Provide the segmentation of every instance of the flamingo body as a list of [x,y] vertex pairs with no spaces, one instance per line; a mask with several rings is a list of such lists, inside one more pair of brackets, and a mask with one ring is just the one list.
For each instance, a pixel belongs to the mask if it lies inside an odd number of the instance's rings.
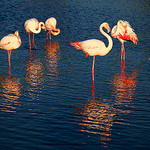
[[19,48],[21,44],[21,40],[19,34],[18,30],[17,32],[16,30],[15,34],[9,34],[1,39],[0,44],[0,48],[8,51],[12,51],[11,50]]
[[41,32],[41,29],[45,29],[45,26],[43,22],[37,22],[39,21],[35,18],[30,18],[32,19],[27,20],[24,25],[26,32],[28,32],[29,36],[29,43],[30,49],[31,51],[31,46],[30,33],[33,33],[33,38],[32,42],[36,49],[37,49],[34,43],[34,34],[37,34]]
[[51,35],[49,34],[58,35],[60,33],[60,29],[56,28],[57,22],[57,21],[54,17],[50,17],[50,18],[46,20],[45,25],[45,30],[48,30],[47,37],[48,40],[48,33],[50,38],[51,40]]
[[117,23],[117,25],[113,27],[112,32],[111,30],[111,35],[113,38],[117,38],[121,43],[122,44],[121,55],[121,63],[122,61],[122,56],[124,60],[124,64],[125,62],[125,55],[124,42],[129,41],[134,42],[132,43],[137,44],[138,39],[136,33],[135,35],[134,30],[128,22],[126,21],[119,20]]
[[10,62],[11,51],[14,49],[16,49],[20,47],[21,45],[21,39],[19,35],[19,32],[17,31],[13,34],[9,34],[1,39],[0,44],[0,48],[8,51],[8,55],[9,69],[9,75],[11,75],[10,66],[11,65]]
[[112,49],[113,43],[112,39],[111,38],[108,34],[103,31],[103,27],[106,28],[108,33],[110,32],[110,28],[108,24],[109,23],[102,23],[100,26],[100,32],[108,39],[109,43],[110,44],[106,47],[104,43],[104,42],[101,41],[96,39],[92,39],[80,42],[71,42],[70,45],[76,47],[76,48],[81,50],[86,53],[86,57],[87,59],[88,55],[93,56],[93,61],[92,72],[93,84],[94,82],[94,70],[95,56],[99,55],[100,56],[104,56]]
[[134,43],[135,44],[137,44],[138,39],[136,33],[135,35],[134,30],[128,22],[126,21],[119,20],[116,26],[114,26],[112,30],[111,35],[113,38],[117,38],[120,42],[121,40],[121,43],[128,41],[130,41]]
[[102,56],[106,55],[107,51],[105,51],[106,47],[104,43],[104,42],[101,41],[96,39],[92,39],[88,40],[81,42],[70,43],[70,44],[78,49],[79,49],[85,52],[86,54],[87,52],[89,56],[98,56],[96,55]]

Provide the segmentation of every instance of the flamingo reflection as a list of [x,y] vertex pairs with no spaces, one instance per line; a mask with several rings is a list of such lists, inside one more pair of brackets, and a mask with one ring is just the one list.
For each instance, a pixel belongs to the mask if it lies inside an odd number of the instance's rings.
[[93,134],[97,134],[100,135],[100,140],[103,147],[108,147],[108,142],[111,141],[111,132],[113,124],[113,121],[116,114],[112,104],[110,104],[109,100],[105,99],[97,98],[95,96],[95,90],[93,84],[92,86],[92,97],[89,97],[85,102],[85,103],[80,105],[73,110],[75,110],[74,113],[78,115],[77,119],[76,120],[78,124],[79,125],[83,128],[80,129],[80,131],[89,133]]
[[131,101],[133,98],[135,90],[137,84],[136,79],[137,73],[135,72],[133,72],[129,74],[125,73],[125,66],[123,65],[121,65],[121,73],[116,73],[113,78],[111,82],[111,83],[113,86],[113,92],[115,97],[117,101],[117,105],[131,106]]
[[2,94],[0,94],[2,98],[1,99],[1,110],[7,112],[16,112],[17,107],[21,105],[21,103],[17,100],[20,98],[21,94],[21,90],[22,86],[21,87],[20,79],[12,77],[10,74],[7,78],[1,78],[0,81],[0,87],[1,91],[0,93]]
[[26,76],[26,80],[29,85],[28,89],[29,93],[28,97],[29,95],[32,99],[36,99],[38,96],[38,94],[37,94],[40,89],[42,89],[41,85],[42,85],[45,79],[43,78],[44,74],[44,67],[42,63],[41,64],[40,59],[36,59],[33,57],[29,57],[26,61],[27,65],[26,63],[27,72]]
[[59,55],[59,49],[60,51],[59,43],[57,42],[53,42],[49,41],[51,42],[46,43],[45,48],[46,48],[45,52],[46,56],[46,60],[48,63],[47,62],[48,75],[52,78],[50,79],[56,78],[56,75],[58,75],[58,63],[60,58]]

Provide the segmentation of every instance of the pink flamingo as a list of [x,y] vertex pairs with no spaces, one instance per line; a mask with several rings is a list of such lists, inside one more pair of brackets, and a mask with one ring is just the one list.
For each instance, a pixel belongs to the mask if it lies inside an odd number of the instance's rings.
[[9,34],[1,39],[0,44],[0,48],[8,51],[8,55],[9,69],[9,75],[11,75],[10,67],[11,65],[10,61],[11,51],[14,49],[16,49],[20,47],[21,45],[21,39],[19,35],[19,32],[17,31],[13,34]]
[[135,35],[134,30],[135,29],[131,28],[130,24],[126,21],[119,20],[117,23],[117,25],[112,28],[111,35],[113,38],[117,38],[121,43],[122,44],[121,53],[121,63],[122,61],[122,56],[125,64],[125,55],[124,42],[129,41],[131,41],[135,44],[137,44],[138,39],[136,33]]
[[110,31],[110,28],[108,23],[102,23],[99,28],[101,33],[107,38],[109,42],[108,47],[105,46],[104,42],[101,41],[96,39],[92,39],[80,42],[76,42],[74,43],[72,42],[69,44],[77,48],[78,49],[79,49],[86,53],[86,57],[87,59],[88,55],[93,56],[92,74],[93,84],[94,82],[94,70],[95,56],[99,55],[100,56],[104,56],[112,49],[113,43],[112,39],[109,35],[103,31],[103,26],[106,30],[107,29],[108,34]]
[[37,22],[39,21],[35,18],[30,18],[32,19],[27,20],[24,25],[26,32],[28,32],[29,34],[29,43],[30,49],[31,51],[31,46],[30,33],[34,33],[33,34],[33,38],[32,42],[36,49],[38,48],[35,46],[34,39],[34,34],[37,34],[41,32],[41,28],[44,29],[45,29],[45,26],[43,22]]
[[60,29],[56,28],[57,22],[57,21],[54,17],[50,17],[52,18],[47,19],[45,23],[45,31],[48,30],[48,32],[46,36],[48,41],[48,35],[49,33],[49,37],[51,41],[51,34],[56,35],[58,35],[60,33]]

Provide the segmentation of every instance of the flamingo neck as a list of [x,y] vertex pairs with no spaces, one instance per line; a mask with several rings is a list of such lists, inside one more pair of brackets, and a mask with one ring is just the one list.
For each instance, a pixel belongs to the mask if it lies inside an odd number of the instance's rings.
[[35,28],[33,32],[32,30],[32,32],[37,34],[41,32],[41,26],[44,26],[44,23],[42,22],[40,22],[38,26],[38,27],[37,31]]
[[112,49],[113,43],[112,38],[105,32],[103,30],[104,25],[102,24],[100,27],[100,32],[108,39],[108,43],[109,42],[107,47],[106,48],[106,54]]

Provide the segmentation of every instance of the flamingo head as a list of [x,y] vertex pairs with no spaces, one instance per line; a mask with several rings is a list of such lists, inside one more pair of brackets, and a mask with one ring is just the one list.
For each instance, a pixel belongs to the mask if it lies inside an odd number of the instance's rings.
[[40,22],[41,28],[44,30],[46,30],[45,24],[42,22]]
[[19,36],[19,31],[18,30],[13,34],[17,37]]
[[19,35],[19,31],[17,30],[14,34],[17,38],[20,43],[21,43],[21,39]]
[[108,23],[106,23],[105,22],[104,27],[107,31],[109,33],[111,30]]

